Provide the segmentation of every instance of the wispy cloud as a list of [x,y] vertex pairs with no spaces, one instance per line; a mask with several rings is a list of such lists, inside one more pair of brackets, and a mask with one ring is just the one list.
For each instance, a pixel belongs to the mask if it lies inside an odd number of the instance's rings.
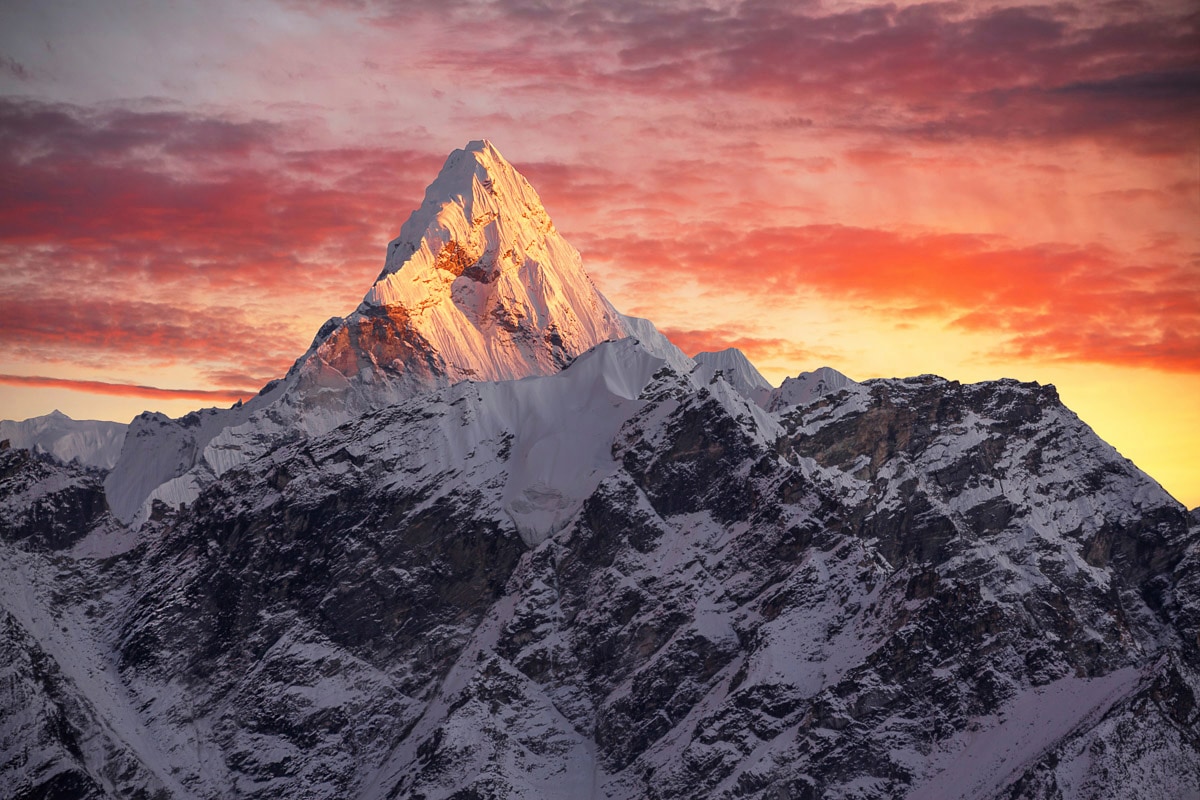
[[760,365],[780,361],[793,365],[810,363],[816,360],[832,360],[831,354],[820,354],[801,346],[790,340],[777,337],[764,337],[740,330],[723,327],[719,329],[688,329],[664,327],[661,332],[690,357],[702,352],[719,351],[731,347],[740,350],[754,363]]
[[[1200,68],[1195,57],[1200,21],[1195,14],[1150,4],[1097,6],[1071,3],[996,6],[966,3],[874,4],[830,11],[817,3],[744,2],[740,3],[615,3],[590,0],[552,7],[520,0],[453,4],[444,9],[446,26],[471,25],[476,59],[460,59],[455,51],[433,52],[441,68],[480,79],[500,75],[545,89],[555,86],[697,100],[715,93],[757,99],[781,112],[760,118],[759,126],[796,125],[821,131],[854,132],[918,141],[1044,142],[1090,140],[1141,152],[1180,153],[1194,146],[1194,129],[1200,118]],[[414,3],[357,4],[356,9],[381,24],[409,26],[421,13]],[[754,115],[713,121],[746,130]]]
[[91,380],[78,380],[49,377],[0,374],[0,384],[29,387],[64,389],[101,395],[158,399],[181,399],[207,401],[235,401],[248,399],[256,394],[254,390],[225,389],[214,390],[196,389],[173,389],[139,385],[104,382]]

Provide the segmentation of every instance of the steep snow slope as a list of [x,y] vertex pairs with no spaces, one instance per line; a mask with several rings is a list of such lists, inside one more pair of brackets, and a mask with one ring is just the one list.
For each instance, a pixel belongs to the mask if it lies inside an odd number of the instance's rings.
[[0,420],[0,441],[8,440],[11,447],[48,453],[65,463],[77,460],[83,466],[111,469],[118,459],[127,428],[126,424],[92,420],[75,420],[56,410],[47,415],[20,421]]
[[461,379],[502,380],[553,372],[574,356],[601,341],[625,335],[615,311],[597,291],[583,270],[579,254],[556,230],[533,187],[486,141],[476,141],[450,155],[438,178],[428,187],[423,205],[412,214],[390,245],[384,271],[366,296],[358,314],[384,308],[389,315],[402,314],[410,333],[429,344],[450,383]]
[[476,141],[450,155],[437,179],[428,186],[423,204],[413,213],[389,246],[385,268],[356,311],[345,320],[330,320],[314,347],[298,364],[298,391],[308,404],[350,404],[360,411],[410,396],[416,391],[468,380],[492,381],[551,374],[600,341],[626,336],[618,314],[596,289],[583,269],[578,252],[559,235],[532,186],[486,141]]
[[643,348],[656,357],[663,359],[670,367],[681,374],[691,374],[696,368],[696,362],[688,357],[663,334],[656,327],[650,320],[620,314],[620,322],[627,336],[637,339]]

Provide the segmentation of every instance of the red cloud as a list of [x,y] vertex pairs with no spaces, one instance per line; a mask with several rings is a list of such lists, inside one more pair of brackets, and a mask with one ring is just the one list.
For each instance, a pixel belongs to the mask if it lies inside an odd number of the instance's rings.
[[280,125],[261,122],[238,122],[181,113],[91,109],[0,98],[0,170],[5,176],[0,202],[0,333],[11,355],[39,361],[87,361],[120,357],[154,365],[191,362],[207,374],[242,373],[262,382],[279,375],[303,349],[328,312],[350,311],[378,272],[384,247],[444,157],[403,150],[344,148],[321,151],[283,149]]
[[94,300],[76,297],[48,297],[0,298],[0,333],[10,354],[33,360],[101,364],[117,359],[155,366],[183,363],[224,364],[260,377],[246,381],[261,385],[283,373],[306,345],[291,333],[274,330],[268,321],[256,323],[229,309],[220,314],[174,307],[163,303]]
[[[100,112],[28,101],[0,100],[0,165],[7,179],[0,197],[0,255],[8,268],[1,278],[0,332],[11,352],[26,358],[59,361],[121,355],[160,364],[191,360],[206,374],[275,377],[299,354],[325,314],[351,308],[379,269],[383,243],[392,236],[445,155],[363,148],[287,150],[278,125],[129,110]],[[1020,355],[1153,365],[1164,369],[1200,371],[1200,284],[1195,267],[1172,263],[1131,264],[1103,247],[1044,244],[1018,248],[999,238],[960,234],[913,235],[832,225],[746,228],[717,224],[677,232],[671,209],[732,202],[711,193],[710,167],[653,170],[644,177],[650,187],[637,192],[612,172],[541,162],[522,166],[549,198],[589,221],[612,209],[606,235],[577,238],[584,248],[624,272],[629,289],[645,296],[683,280],[713,291],[744,294],[776,306],[810,290],[908,314],[950,319],[959,328],[996,333],[998,350]],[[816,28],[838,42],[856,30],[887,31],[904,21],[890,11],[824,19]],[[702,347],[738,346],[766,359],[778,344],[746,334],[740,341],[710,341]],[[668,235],[620,236],[612,232],[632,221]],[[1050,42],[1071,26],[1061,23],[1033,36]],[[699,341],[700,331],[675,331],[682,343]],[[975,32],[1009,30],[991,18]],[[1099,83],[1075,83],[1076,90],[1103,93]],[[240,302],[258,304],[256,313],[240,313]],[[321,307],[300,317],[296,305]],[[1008,21],[1018,29],[1030,21],[1022,16]],[[229,301],[216,315],[211,304]]]
[[160,399],[186,399],[228,401],[234,402],[252,397],[258,392],[251,390],[228,389],[216,390],[184,389],[166,389],[157,387],[86,380],[72,380],[39,376],[28,376],[0,374],[0,384],[42,388],[57,388],[103,395]]
[[[399,228],[399,216],[418,204],[421,189],[443,158],[416,152],[345,148],[319,152],[279,150],[280,125],[262,122],[233,122],[178,113],[115,111],[100,113],[75,107],[0,99],[0,167],[13,190],[0,194],[0,242],[32,250],[49,245],[63,248],[72,272],[99,261],[105,280],[117,277],[168,284],[191,280],[205,287],[275,287],[290,281],[337,282],[346,264],[362,270],[353,276],[360,284],[377,270],[383,243]],[[56,260],[41,267],[47,274],[61,273],[66,265]]]

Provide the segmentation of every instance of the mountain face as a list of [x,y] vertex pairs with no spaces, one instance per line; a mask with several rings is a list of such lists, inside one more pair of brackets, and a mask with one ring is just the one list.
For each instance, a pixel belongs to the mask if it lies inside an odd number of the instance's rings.
[[[931,376],[857,383],[825,367],[771,388],[736,350],[686,358],[646,321],[617,315],[561,250],[532,190],[484,143],[456,153],[389,251],[389,264],[356,313],[327,325],[288,376],[239,409],[134,420],[117,468],[109,475],[15,448],[0,453],[0,671],[0,783],[16,798],[1157,798],[1197,797],[1200,783],[1200,522],[1064,407],[1052,387],[1007,380],[966,386]],[[129,525],[110,512],[121,468],[190,486],[184,506],[155,496]],[[460,273],[436,265],[449,241],[468,250]],[[498,323],[495,308],[523,312],[513,327]]]
[[318,336],[318,344],[300,361],[298,391],[314,403],[329,389],[341,404],[350,388],[367,392],[365,407],[379,407],[381,395],[397,401],[425,389],[450,385],[463,380],[498,381],[555,373],[595,344],[627,335],[614,308],[597,291],[583,270],[579,253],[559,235],[532,186],[486,141],[476,141],[450,155],[437,179],[428,187],[423,204],[411,216],[388,247],[385,269],[350,318],[331,320]]

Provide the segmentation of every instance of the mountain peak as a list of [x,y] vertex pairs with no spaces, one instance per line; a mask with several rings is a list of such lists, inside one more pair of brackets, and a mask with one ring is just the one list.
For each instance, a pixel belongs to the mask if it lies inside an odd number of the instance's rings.
[[710,380],[718,370],[733,384],[746,391],[763,390],[770,392],[773,387],[759,372],[741,350],[733,347],[718,351],[709,351],[697,353],[693,358],[705,371],[704,380]]
[[75,420],[56,409],[48,414],[20,421],[0,420],[0,440],[8,440],[12,448],[48,453],[64,463],[75,460],[86,466],[110,469],[116,462],[121,450],[127,425],[120,423],[92,420]]
[[810,372],[806,371],[795,377],[786,378],[778,389],[773,392],[767,410],[775,411],[791,406],[807,404],[816,398],[860,384],[834,369],[826,366]]
[[[450,154],[436,179],[428,186],[422,205],[413,212],[389,246],[385,266],[347,326],[360,329],[366,319],[377,333],[371,336],[352,335],[357,350],[365,343],[373,357],[347,359],[344,346],[337,346],[322,359],[349,379],[367,365],[417,378],[421,383],[511,379],[554,372],[594,344],[626,335],[618,315],[585,274],[578,251],[558,233],[533,186],[486,140],[477,140]],[[394,342],[405,342],[404,358],[397,360]],[[413,370],[430,373],[425,379],[412,374]],[[375,342],[371,341],[383,334],[388,342]]]
[[[389,243],[384,269],[363,300],[365,306],[402,305],[410,310],[425,299],[422,285],[431,266],[458,276],[485,255],[515,261],[552,234],[559,238],[537,192],[487,139],[471,141],[465,148],[451,152],[435,180],[427,188],[421,206],[413,211],[402,227],[399,236]],[[406,274],[396,277],[403,268]]]
[[505,160],[491,141],[486,139],[474,140],[470,141],[463,149],[464,152],[469,152],[486,154],[490,157],[498,160],[504,162]]

